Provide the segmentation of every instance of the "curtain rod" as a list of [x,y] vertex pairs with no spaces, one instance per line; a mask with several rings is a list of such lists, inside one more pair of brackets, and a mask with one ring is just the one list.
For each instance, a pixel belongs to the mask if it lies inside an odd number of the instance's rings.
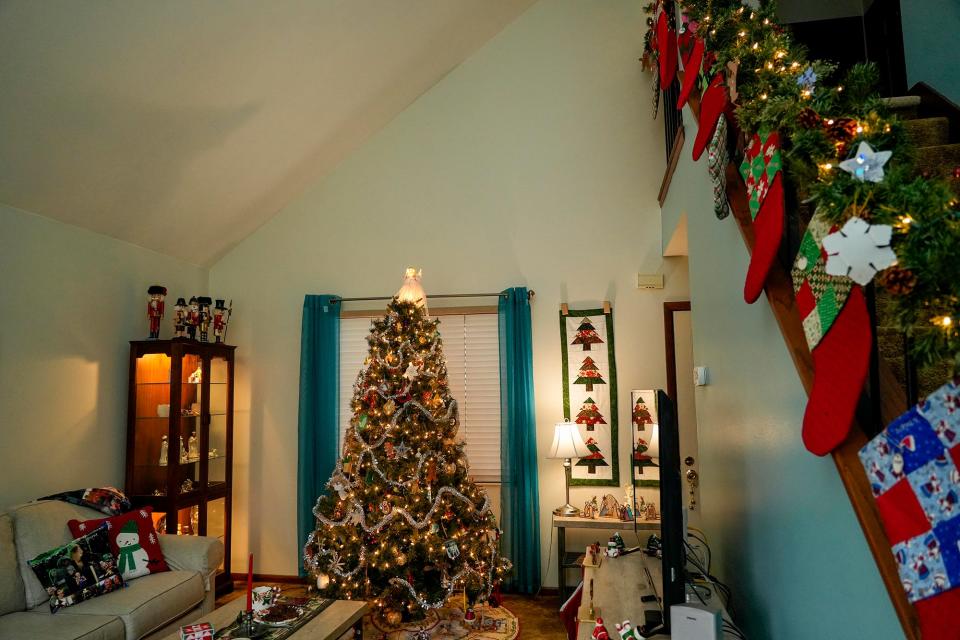
[[[459,293],[457,294],[436,294],[427,296],[428,300],[433,299],[456,298],[496,297],[506,297],[507,293]],[[375,301],[392,300],[395,296],[345,297],[336,296],[330,299],[332,303],[343,302],[370,301]],[[532,300],[535,296],[535,292],[531,290],[528,293],[528,300]]]

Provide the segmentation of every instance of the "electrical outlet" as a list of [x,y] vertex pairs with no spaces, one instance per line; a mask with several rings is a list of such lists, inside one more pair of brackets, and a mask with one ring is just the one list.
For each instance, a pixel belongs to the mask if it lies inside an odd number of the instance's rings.
[[708,384],[708,372],[706,367],[702,366],[696,366],[693,371],[694,385],[697,386],[704,386]]
[[664,278],[663,274],[642,274],[638,273],[637,278],[637,288],[642,289],[663,289],[664,285]]

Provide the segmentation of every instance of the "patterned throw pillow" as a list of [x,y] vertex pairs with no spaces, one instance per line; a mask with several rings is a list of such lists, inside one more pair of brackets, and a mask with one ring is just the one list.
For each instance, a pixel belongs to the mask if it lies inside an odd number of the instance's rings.
[[113,517],[83,521],[69,520],[68,525],[72,534],[78,536],[102,526],[107,527],[110,548],[117,559],[119,571],[126,581],[152,573],[169,571],[159,544],[159,540],[151,515],[153,507],[146,507],[139,510]]
[[115,590],[125,585],[116,567],[116,559],[110,550],[107,527],[101,527],[62,546],[39,555],[28,563],[50,597],[49,604],[51,612]]
[[101,512],[108,516],[112,516],[127,512],[132,509],[132,505],[127,497],[118,489],[111,487],[82,489],[54,494],[38,499],[41,500],[58,500],[81,506],[87,507]]

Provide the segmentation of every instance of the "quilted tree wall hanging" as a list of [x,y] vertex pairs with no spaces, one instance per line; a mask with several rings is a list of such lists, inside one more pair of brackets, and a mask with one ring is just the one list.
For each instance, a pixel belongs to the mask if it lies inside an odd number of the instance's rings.
[[584,441],[591,453],[573,463],[571,486],[619,486],[617,385],[612,310],[592,309],[586,310],[560,312],[560,324],[562,359],[564,412],[565,419],[577,423]]
[[656,488],[660,486],[659,462],[659,426],[657,422],[657,402],[655,390],[632,390],[631,395],[632,450],[631,455],[631,467],[633,471],[634,486]]

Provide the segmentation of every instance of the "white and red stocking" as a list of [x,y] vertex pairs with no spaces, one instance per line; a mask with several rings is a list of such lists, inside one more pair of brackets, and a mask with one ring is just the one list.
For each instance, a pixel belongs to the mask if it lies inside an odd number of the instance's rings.
[[770,268],[773,263],[780,245],[784,226],[784,199],[780,142],[778,132],[761,132],[752,136],[739,170],[746,185],[755,239],[744,287],[744,298],[747,303],[754,303],[761,294]]
[[728,90],[722,74],[718,73],[714,76],[701,98],[698,131],[693,145],[692,156],[694,161],[698,161],[713,136],[719,118],[726,108],[728,101]]
[[923,640],[950,640],[960,637],[960,554],[957,550],[960,546],[960,451],[960,390],[955,383],[949,382],[929,395],[922,404],[912,407],[861,449],[859,455],[871,487],[906,596],[918,612]]
[[816,211],[804,235],[792,271],[794,291],[806,338],[814,363],[814,379],[803,421],[803,442],[808,450],[817,455],[826,455],[842,443],[849,433],[858,401],[868,370],[872,341],[869,317],[862,289],[845,276],[833,276],[826,273],[825,266],[827,257],[822,247],[823,240],[833,229]]

